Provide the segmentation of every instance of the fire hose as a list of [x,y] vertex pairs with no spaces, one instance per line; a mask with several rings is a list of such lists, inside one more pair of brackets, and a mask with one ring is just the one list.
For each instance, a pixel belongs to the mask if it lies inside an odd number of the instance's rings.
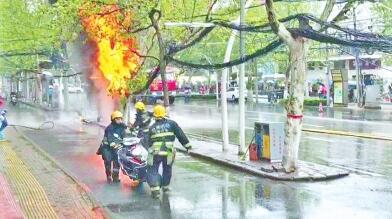
[[[55,125],[56,124],[52,121],[46,121],[42,123],[37,127],[28,126],[15,124],[10,124],[7,126],[14,127],[18,127],[30,129],[35,130],[46,130],[53,129]],[[45,127],[46,126],[48,127]]]

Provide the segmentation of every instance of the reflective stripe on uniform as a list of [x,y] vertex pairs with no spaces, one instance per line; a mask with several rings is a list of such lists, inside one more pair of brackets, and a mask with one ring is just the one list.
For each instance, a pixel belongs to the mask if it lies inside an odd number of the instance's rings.
[[160,187],[158,186],[154,187],[151,187],[151,191],[159,191],[160,189]]
[[[152,146],[151,148],[150,146],[149,152],[153,154],[154,155],[166,156],[172,153],[173,151],[174,143],[172,142],[154,142]],[[164,145],[166,148],[166,150],[162,151],[161,152],[161,147]]]
[[159,147],[163,145],[163,144],[167,147],[171,147],[169,148],[173,147],[174,143],[172,142],[155,142],[151,145],[155,148],[155,147]]
[[157,138],[161,137],[174,136],[174,132],[163,132],[165,133],[160,133],[152,135],[151,138]]
[[162,156],[167,156],[168,154],[168,152],[166,151],[160,151],[156,154]]

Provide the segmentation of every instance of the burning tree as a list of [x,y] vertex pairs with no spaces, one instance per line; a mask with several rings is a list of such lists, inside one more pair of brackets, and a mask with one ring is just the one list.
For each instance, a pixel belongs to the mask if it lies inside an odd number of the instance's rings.
[[140,58],[138,54],[136,41],[131,35],[126,35],[127,31],[132,26],[132,15],[130,11],[121,11],[119,6],[115,4],[111,5],[104,5],[99,8],[99,12],[97,13],[90,9],[95,8],[95,3],[85,3],[80,10],[81,21],[90,41],[91,41],[95,51],[93,56],[91,58],[96,67],[108,82],[107,91],[112,95],[128,96],[130,93],[128,82],[136,77],[140,68]]

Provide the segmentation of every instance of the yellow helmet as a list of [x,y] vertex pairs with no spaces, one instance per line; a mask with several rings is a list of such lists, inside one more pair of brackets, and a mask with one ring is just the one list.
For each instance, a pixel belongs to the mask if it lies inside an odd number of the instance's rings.
[[123,114],[119,111],[114,111],[111,115],[111,120],[113,120],[117,118],[123,118]]
[[137,110],[144,111],[146,110],[146,107],[144,103],[140,101],[138,101],[135,105],[135,107]]
[[166,115],[166,110],[164,106],[160,105],[156,105],[153,109],[153,116],[156,118],[164,118]]

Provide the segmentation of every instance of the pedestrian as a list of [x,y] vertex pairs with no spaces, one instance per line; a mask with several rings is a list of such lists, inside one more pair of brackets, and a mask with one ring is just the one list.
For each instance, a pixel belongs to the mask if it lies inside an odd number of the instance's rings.
[[138,132],[137,137],[142,139],[142,141],[141,142],[143,146],[147,148],[147,144],[149,129],[150,124],[152,120],[152,113],[147,111],[144,103],[140,101],[138,101],[135,105],[136,113],[136,117],[135,122],[132,126],[132,128],[137,128]]
[[5,107],[6,99],[2,96],[0,96],[0,109]]
[[[163,192],[169,192],[170,190],[169,186],[172,174],[172,167],[175,157],[176,151],[174,147],[174,142],[176,137],[182,145],[188,152],[191,148],[190,142],[183,131],[175,121],[165,118],[166,114],[166,109],[161,105],[156,105],[153,110],[153,115],[156,121],[149,129],[149,146],[148,151],[149,153],[147,161],[148,165],[148,176],[147,180],[151,190],[151,194],[153,198],[160,198],[160,190],[162,186]],[[161,176],[158,172],[160,165],[162,165],[163,172]]]
[[185,94],[184,101],[186,103],[188,103],[190,100],[191,92],[191,88],[188,84],[186,87],[185,85],[184,96]]
[[322,85],[322,92],[321,90],[323,98],[326,98],[327,94],[327,89],[325,85]]
[[5,141],[4,134],[4,130],[8,125],[7,119],[6,116],[7,111],[5,110],[1,110],[0,113],[0,123],[1,121],[0,130],[0,141]]
[[53,106],[53,99],[54,87],[53,85],[49,85],[48,88],[48,106],[51,107]]
[[111,115],[111,124],[106,127],[103,140],[101,145],[97,153],[97,154],[101,154],[104,161],[106,178],[108,183],[112,182],[116,183],[120,182],[119,175],[120,165],[118,159],[118,150],[121,146],[123,137],[124,137],[127,126],[123,122],[123,114],[119,111],[114,111]]

